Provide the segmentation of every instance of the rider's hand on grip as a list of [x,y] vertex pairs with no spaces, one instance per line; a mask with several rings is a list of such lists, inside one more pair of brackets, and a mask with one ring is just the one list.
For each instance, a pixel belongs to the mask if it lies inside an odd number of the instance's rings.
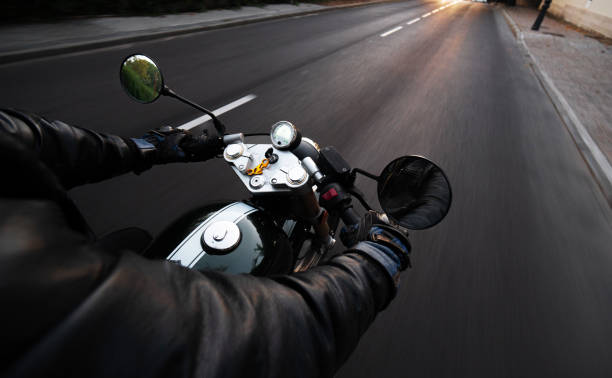
[[344,245],[348,248],[354,247],[358,243],[363,241],[372,242],[386,247],[396,255],[399,260],[399,269],[403,270],[410,266],[410,262],[409,255],[411,251],[411,245],[408,238],[408,234],[405,230],[398,226],[394,226],[389,223],[385,215],[374,211],[370,211],[362,217],[360,223],[343,228],[341,231],[340,237]]
[[222,152],[223,146],[222,138],[213,127],[206,128],[202,133],[195,134],[187,130],[176,129],[169,126],[165,126],[155,130],[151,130],[139,139],[132,139],[140,149],[142,153],[151,164],[162,164],[176,162],[199,161],[203,161],[211,158]]
[[191,134],[186,138],[181,141],[180,146],[182,150],[186,153],[189,161],[204,161],[212,158],[222,153],[225,146],[223,142],[223,138],[211,124],[201,132],[199,135]]
[[152,149],[146,149],[146,153],[152,164],[162,164],[183,161],[187,161],[187,157],[183,150],[179,146],[182,141],[190,135],[190,132],[179,129],[175,129],[170,126],[166,126],[149,131],[140,138],[155,147]]

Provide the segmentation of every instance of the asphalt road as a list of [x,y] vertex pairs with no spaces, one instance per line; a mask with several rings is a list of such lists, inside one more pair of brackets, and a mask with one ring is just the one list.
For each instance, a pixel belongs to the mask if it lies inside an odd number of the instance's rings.
[[[409,25],[405,23],[445,4],[439,1],[404,1],[273,21],[161,40],[0,66],[0,105],[29,109],[53,118],[107,132],[133,137],[162,124],[180,125],[201,115],[168,98],[149,106],[131,102],[119,87],[118,64],[131,52],[142,52],[155,58],[162,67],[168,84],[180,93],[214,109],[252,93],[258,98],[222,116],[231,131],[267,131],[276,120],[290,120],[321,145],[335,145],[352,165],[376,172],[396,156],[415,153],[430,157],[445,169],[454,187],[454,204],[446,220],[431,230],[412,233],[414,269],[404,275],[395,301],[377,318],[338,377],[414,376],[418,377],[612,377],[612,215],[561,120],[521,54],[506,23],[492,5],[463,2]],[[214,162],[158,167],[139,176],[130,175],[73,190],[72,195],[99,234],[134,224],[156,233],[186,210],[213,199],[246,197],[246,192],[224,163]],[[375,202],[374,185],[363,182],[371,201]],[[382,34],[401,25],[403,29],[381,38]]]

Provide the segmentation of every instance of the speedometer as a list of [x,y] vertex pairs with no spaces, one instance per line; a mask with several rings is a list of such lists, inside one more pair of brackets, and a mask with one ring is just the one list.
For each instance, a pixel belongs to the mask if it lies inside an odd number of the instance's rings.
[[296,147],[300,143],[301,139],[301,135],[297,128],[291,123],[287,121],[281,121],[273,124],[270,135],[272,143],[277,149],[281,150],[290,149]]

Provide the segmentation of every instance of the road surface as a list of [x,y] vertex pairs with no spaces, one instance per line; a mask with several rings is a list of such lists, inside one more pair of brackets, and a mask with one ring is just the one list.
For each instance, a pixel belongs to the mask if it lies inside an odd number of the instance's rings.
[[[230,131],[267,131],[276,120],[289,120],[322,145],[335,145],[351,164],[378,173],[394,156],[418,154],[430,157],[445,169],[453,185],[454,203],[446,220],[431,230],[412,233],[414,269],[404,275],[395,301],[377,318],[337,377],[612,377],[612,214],[556,111],[528,67],[504,19],[494,6],[464,1],[422,17],[449,2],[415,0],[334,11],[42,59],[0,66],[0,105],[27,109],[74,124],[127,136],[137,136],[156,126],[185,124],[201,114],[166,97],[151,105],[136,105],[122,92],[118,78],[119,64],[125,56],[137,51],[153,57],[161,65],[168,85],[184,95],[215,110],[251,94],[257,97],[221,116]],[[134,224],[156,233],[177,216],[199,204],[216,199],[247,197],[246,191],[222,161],[158,167],[139,176],[130,175],[72,190],[72,195],[98,234]],[[363,180],[370,201],[375,202],[374,185]]]

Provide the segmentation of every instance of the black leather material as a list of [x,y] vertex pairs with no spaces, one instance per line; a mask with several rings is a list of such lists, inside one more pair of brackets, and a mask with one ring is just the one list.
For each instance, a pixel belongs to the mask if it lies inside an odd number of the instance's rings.
[[55,174],[64,188],[68,189],[78,185],[100,181],[118,175],[133,171],[139,168],[142,163],[138,150],[129,146],[124,139],[117,136],[98,133],[86,129],[70,126],[60,121],[51,122],[41,117],[23,112],[12,110],[1,110],[0,115],[0,131],[6,136],[12,136],[33,152],[38,159]]
[[16,132],[5,114],[0,119],[0,168],[9,174],[2,185],[0,201],[0,319],[2,351],[0,355],[0,375],[14,377],[331,377],[339,365],[343,363],[375,316],[391,299],[393,287],[386,271],[364,255],[352,252],[334,258],[327,264],[304,273],[265,278],[209,272],[204,274],[164,261],[148,260],[129,251],[111,252],[95,247],[86,226],[61,188],[108,177],[131,168],[129,151],[114,137],[58,126],[59,132],[47,130],[52,124],[32,118],[39,123],[29,134],[26,129]]

